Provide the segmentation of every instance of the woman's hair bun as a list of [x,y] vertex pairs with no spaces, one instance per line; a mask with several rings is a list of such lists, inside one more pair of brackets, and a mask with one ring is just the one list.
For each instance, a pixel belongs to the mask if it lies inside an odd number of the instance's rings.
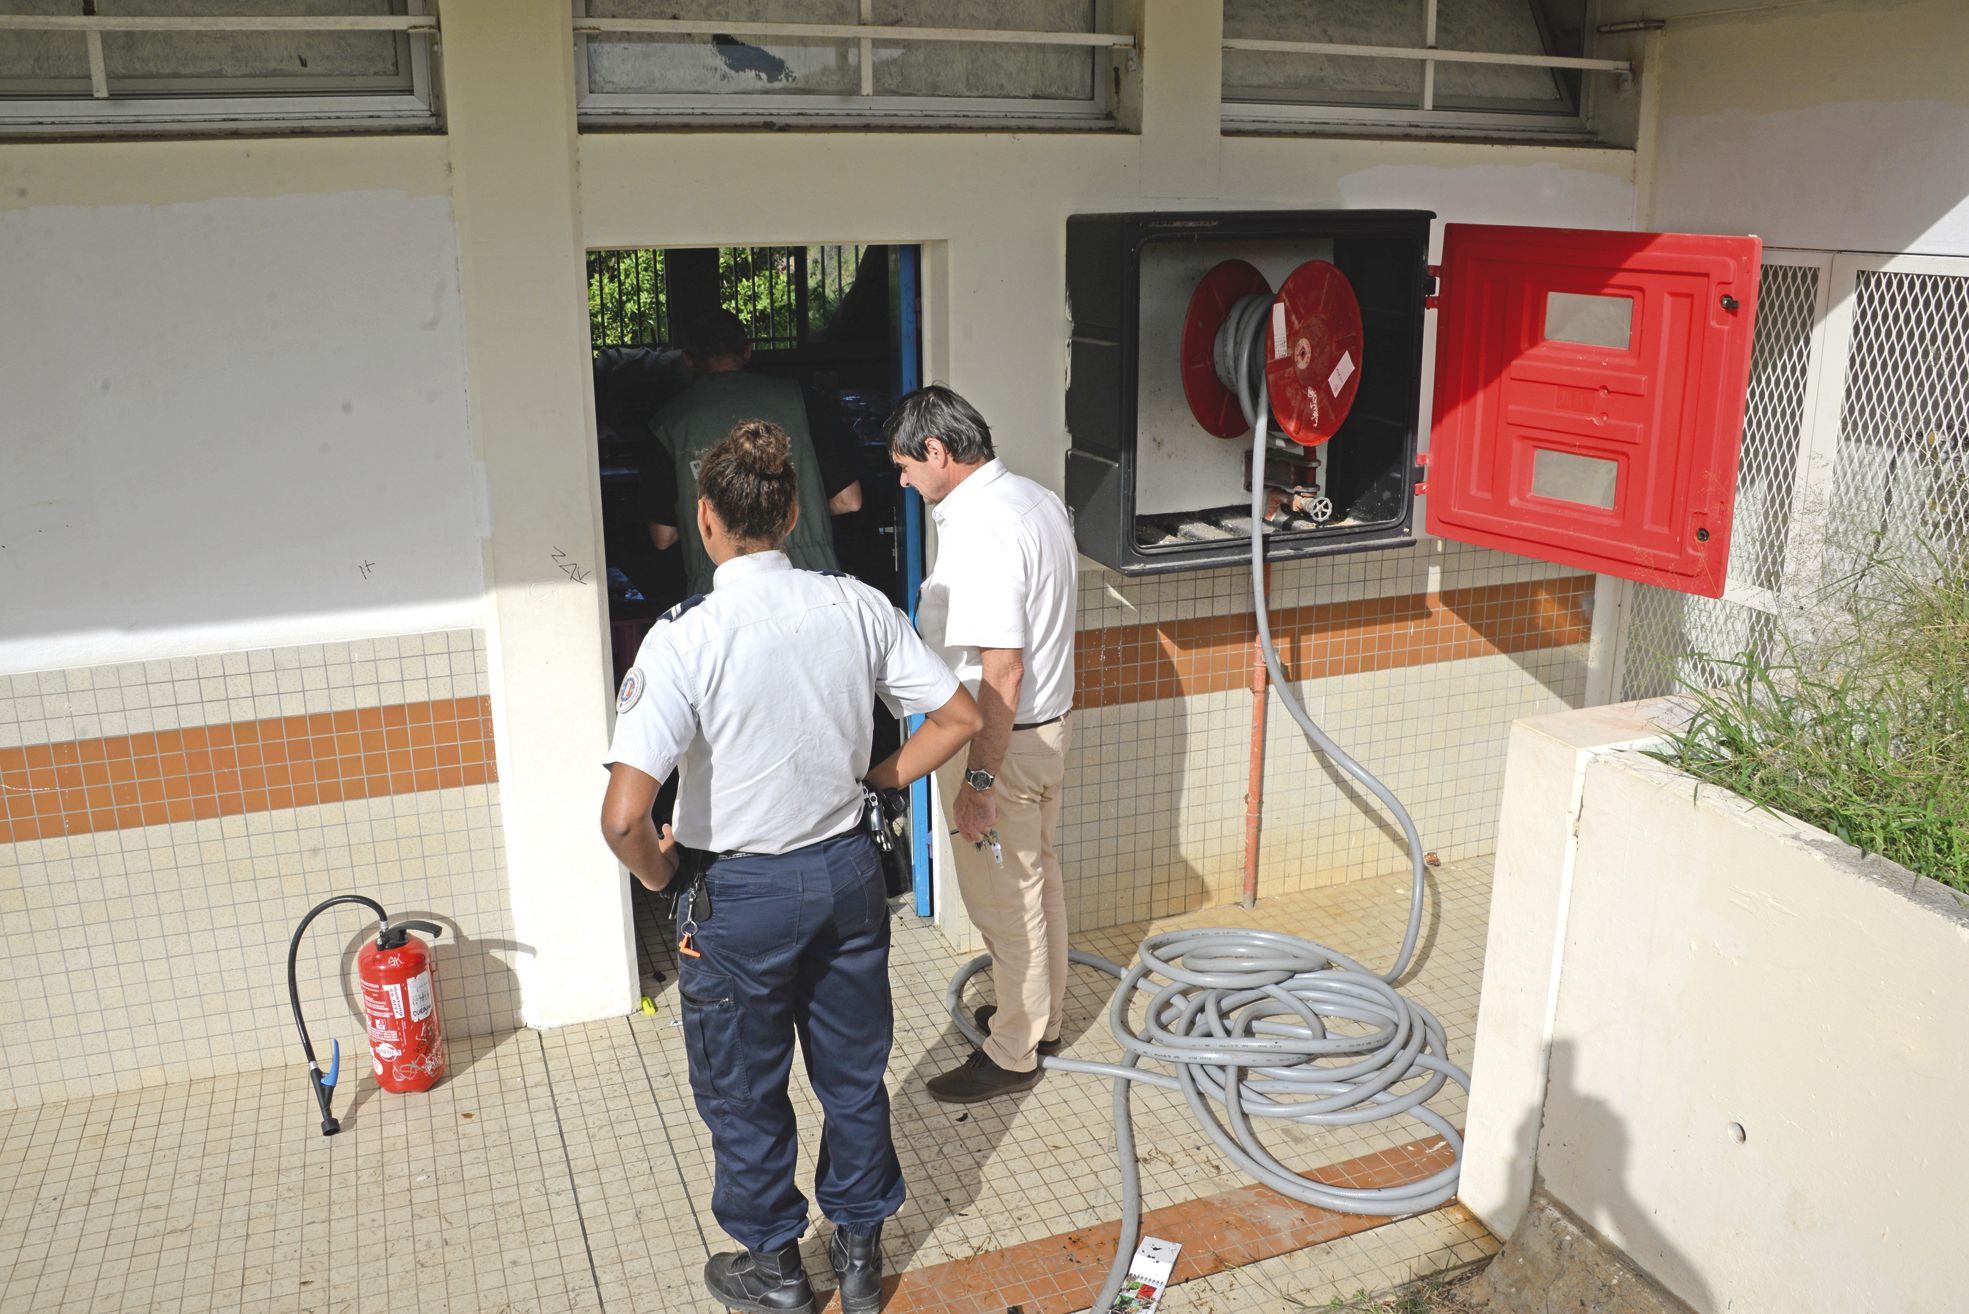
[[787,531],[796,497],[796,483],[791,460],[791,442],[781,427],[767,420],[752,419],[740,422],[703,459],[698,471],[699,494],[709,500],[728,530],[741,540],[776,545]]
[[777,476],[785,472],[790,460],[790,441],[782,428],[768,421],[747,419],[733,429],[731,436],[740,458],[748,471],[763,477]]

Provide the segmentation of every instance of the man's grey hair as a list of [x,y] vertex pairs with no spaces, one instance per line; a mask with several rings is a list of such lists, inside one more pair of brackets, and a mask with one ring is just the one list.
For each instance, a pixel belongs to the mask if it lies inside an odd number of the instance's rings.
[[940,440],[953,461],[967,465],[981,464],[995,457],[990,429],[980,413],[961,396],[944,385],[932,384],[908,393],[899,400],[885,425],[884,433],[891,453],[914,460],[925,460],[929,438]]

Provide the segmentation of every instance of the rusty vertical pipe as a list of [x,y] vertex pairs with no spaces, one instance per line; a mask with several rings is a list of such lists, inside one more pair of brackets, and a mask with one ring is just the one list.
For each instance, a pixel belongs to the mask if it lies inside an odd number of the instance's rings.
[[[1247,908],[1254,907],[1257,894],[1260,830],[1262,817],[1264,742],[1269,686],[1268,674],[1263,652],[1255,627],[1251,642],[1252,665],[1251,686],[1253,698],[1250,760],[1246,802],[1245,863],[1241,904]],[[1268,597],[1271,580],[1271,565],[1268,561],[1263,568]]]

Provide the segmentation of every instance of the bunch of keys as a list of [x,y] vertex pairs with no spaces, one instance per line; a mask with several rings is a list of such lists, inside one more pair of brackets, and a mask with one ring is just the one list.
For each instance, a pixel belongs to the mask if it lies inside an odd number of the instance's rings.
[[[995,827],[985,832],[983,838],[975,842],[974,847],[982,851],[988,846],[992,854],[995,864],[1002,868],[1003,864],[1002,847],[998,831]],[[953,828],[951,832],[954,836],[962,833]]]

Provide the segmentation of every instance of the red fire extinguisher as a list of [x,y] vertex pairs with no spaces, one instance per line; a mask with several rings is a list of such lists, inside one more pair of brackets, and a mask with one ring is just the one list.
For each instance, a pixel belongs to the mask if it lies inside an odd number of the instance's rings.
[[443,927],[424,921],[406,921],[392,925],[382,905],[363,896],[343,895],[324,900],[303,918],[290,941],[288,976],[291,1008],[309,1066],[309,1081],[322,1113],[322,1135],[334,1135],[340,1128],[330,1109],[331,1092],[339,1078],[339,1041],[335,1041],[329,1073],[322,1074],[300,1009],[297,976],[298,951],[303,934],[315,917],[337,904],[358,903],[374,911],[378,921],[377,935],[359,950],[357,965],[374,1073],[381,1089],[397,1093],[426,1091],[446,1075],[446,1053],[437,1008],[436,990],[429,949],[409,932],[414,931],[440,937]]

